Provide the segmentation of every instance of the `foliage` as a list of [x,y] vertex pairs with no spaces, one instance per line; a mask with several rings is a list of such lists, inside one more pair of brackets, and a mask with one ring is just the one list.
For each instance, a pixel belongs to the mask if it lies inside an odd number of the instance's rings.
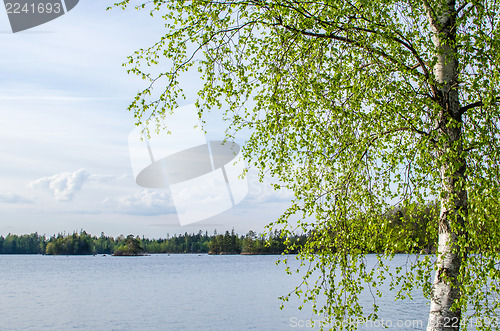
[[118,256],[133,256],[144,255],[144,250],[145,250],[142,246],[141,239],[137,236],[135,239],[133,235],[128,235],[119,246],[115,248],[114,253],[113,255]]
[[60,234],[56,237],[52,237],[48,242],[46,246],[45,254],[52,255],[85,255],[92,254],[94,250],[93,246],[92,237],[84,231],[82,231],[78,235],[75,231],[72,235],[64,236]]
[[[111,254],[120,255],[131,255],[143,253],[199,253],[222,254],[280,254],[285,252],[285,243],[287,239],[277,232],[273,235],[267,236],[250,231],[246,236],[239,236],[233,231],[226,231],[225,235],[215,233],[211,236],[201,230],[197,233],[170,236],[166,238],[152,239],[130,235],[126,237],[122,235],[114,238],[101,233],[100,237],[92,236],[83,230],[79,232],[68,235],[60,233],[49,238],[34,233],[27,235],[8,234],[5,238],[0,235],[0,254],[32,254],[65,255]],[[304,243],[308,236],[294,236],[288,239],[300,245]],[[298,248],[293,251],[286,250],[290,253],[296,253]]]
[[[164,126],[162,118],[176,107],[182,91],[178,78],[195,65],[205,81],[197,100],[200,111],[223,108],[226,117],[231,120],[228,136],[241,129],[250,129],[252,134],[244,149],[246,159],[264,175],[268,173],[280,181],[275,188],[286,187],[295,193],[295,200],[274,226],[289,234],[297,230],[289,218],[294,215],[300,216],[299,231],[312,234],[299,257],[309,264],[302,287],[296,291],[306,302],[312,301],[317,312],[337,321],[366,314],[376,319],[377,306],[369,314],[358,304],[357,297],[363,287],[374,286],[388,276],[405,296],[415,286],[422,286],[434,305],[455,302],[453,306],[434,308],[438,315],[459,318],[468,311],[493,317],[500,304],[496,299],[500,288],[492,285],[500,279],[497,262],[500,258],[499,199],[499,134],[500,28],[498,19],[500,3],[491,0],[357,1],[259,1],[234,0],[150,1],[151,14],[160,13],[165,20],[165,35],[152,47],[139,50],[129,57],[128,70],[149,82],[130,105],[139,123],[157,119],[160,128]],[[370,250],[382,251],[389,257],[396,252],[421,245],[423,228],[417,229],[402,221],[400,235],[405,239],[402,246],[393,240],[396,234],[387,216],[396,204],[411,215],[420,212],[415,207],[439,199],[439,219],[424,229],[433,238],[440,237],[436,259],[421,258],[391,274],[381,260],[376,269],[366,270],[363,255]],[[150,67],[165,62],[168,69],[157,74],[148,71]],[[431,290],[431,270],[437,270],[432,294]],[[319,297],[324,294],[327,304],[318,304]],[[117,3],[125,9],[129,0]]]
[[45,236],[41,236],[36,232],[29,235],[26,234],[19,236],[15,234],[8,234],[6,237],[0,236],[0,254],[43,254],[45,251],[45,247],[47,243]]
[[187,232],[183,235],[168,237],[164,239],[150,240],[152,239],[143,239],[145,250],[150,253],[208,253],[208,244],[212,239],[207,232],[203,233],[201,230],[196,234],[188,234]]
[[227,230],[224,235],[220,234],[218,236],[215,232],[213,238],[209,244],[209,254],[237,254],[241,253],[241,242],[239,237],[235,234],[233,228],[231,234]]

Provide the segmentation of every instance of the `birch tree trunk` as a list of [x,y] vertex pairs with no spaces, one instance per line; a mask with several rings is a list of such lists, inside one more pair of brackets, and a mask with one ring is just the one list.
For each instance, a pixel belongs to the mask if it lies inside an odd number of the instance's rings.
[[431,304],[427,331],[446,330],[460,330],[461,309],[451,310],[453,303],[461,297],[458,278],[462,261],[466,257],[458,248],[458,243],[461,236],[466,235],[463,226],[467,211],[467,193],[465,187],[465,176],[466,164],[463,153],[462,138],[462,115],[460,111],[457,77],[458,63],[456,55],[457,51],[455,41],[456,32],[454,28],[456,15],[454,0],[447,0],[442,8],[432,8],[427,4],[428,17],[433,34],[433,42],[435,46],[437,61],[433,69],[436,82],[436,96],[441,108],[436,122],[436,126],[439,133],[439,142],[438,153],[443,162],[440,169],[441,179],[441,207],[440,211],[437,268],[432,289]]

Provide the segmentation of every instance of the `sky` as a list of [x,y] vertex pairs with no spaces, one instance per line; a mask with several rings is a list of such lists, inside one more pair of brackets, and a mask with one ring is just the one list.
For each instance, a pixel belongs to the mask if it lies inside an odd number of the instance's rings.
[[[247,179],[248,193],[239,204],[215,216],[181,226],[176,205],[170,188],[146,188],[138,186],[132,166],[129,137],[135,127],[133,115],[125,109],[138,91],[145,87],[145,81],[127,74],[122,64],[134,50],[149,46],[162,36],[163,25],[160,19],[151,18],[147,11],[113,9],[106,11],[113,1],[95,1],[81,0],[75,8],[55,20],[28,30],[12,33],[6,11],[0,10],[0,126],[0,235],[34,233],[50,235],[84,230],[97,236],[102,232],[112,236],[132,234],[154,238],[187,232],[207,231],[212,234],[215,229],[220,233],[234,228],[237,233],[244,234],[250,230],[262,232],[265,225],[277,218],[285,209],[292,197],[290,192],[276,192],[267,184],[258,182],[255,171],[251,168]],[[178,101],[181,106],[194,104],[197,88],[202,83],[196,75],[188,75],[183,81],[188,99]],[[206,140],[216,140],[224,138],[225,123],[214,118],[208,123]],[[201,191],[191,190],[191,200],[204,199]]]

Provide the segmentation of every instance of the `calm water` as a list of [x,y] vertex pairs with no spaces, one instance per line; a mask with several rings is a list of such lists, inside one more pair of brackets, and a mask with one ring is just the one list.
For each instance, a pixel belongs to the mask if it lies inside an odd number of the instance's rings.
[[[155,255],[144,257],[5,255],[0,255],[0,330],[66,330],[70,329],[93,330],[307,330],[306,321],[312,317],[310,310],[297,311],[297,300],[287,305],[284,310],[279,310],[279,296],[289,292],[299,283],[299,276],[287,276],[282,265],[275,266],[276,256]],[[412,321],[426,320],[428,312],[426,301],[421,295],[408,302],[394,302],[391,293],[377,302],[382,306],[380,317],[392,322],[392,329],[423,329],[426,327]],[[361,300],[367,307],[373,303],[372,297],[367,296]],[[385,330],[378,324],[372,324],[368,329]],[[397,321],[405,321],[407,326],[397,327]]]

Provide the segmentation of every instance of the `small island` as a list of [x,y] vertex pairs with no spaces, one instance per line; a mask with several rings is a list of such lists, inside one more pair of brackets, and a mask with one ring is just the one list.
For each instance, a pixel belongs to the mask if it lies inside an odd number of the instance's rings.
[[134,236],[132,235],[128,235],[125,239],[122,244],[115,248],[113,256],[144,256],[148,254],[146,254],[139,237],[134,238]]

